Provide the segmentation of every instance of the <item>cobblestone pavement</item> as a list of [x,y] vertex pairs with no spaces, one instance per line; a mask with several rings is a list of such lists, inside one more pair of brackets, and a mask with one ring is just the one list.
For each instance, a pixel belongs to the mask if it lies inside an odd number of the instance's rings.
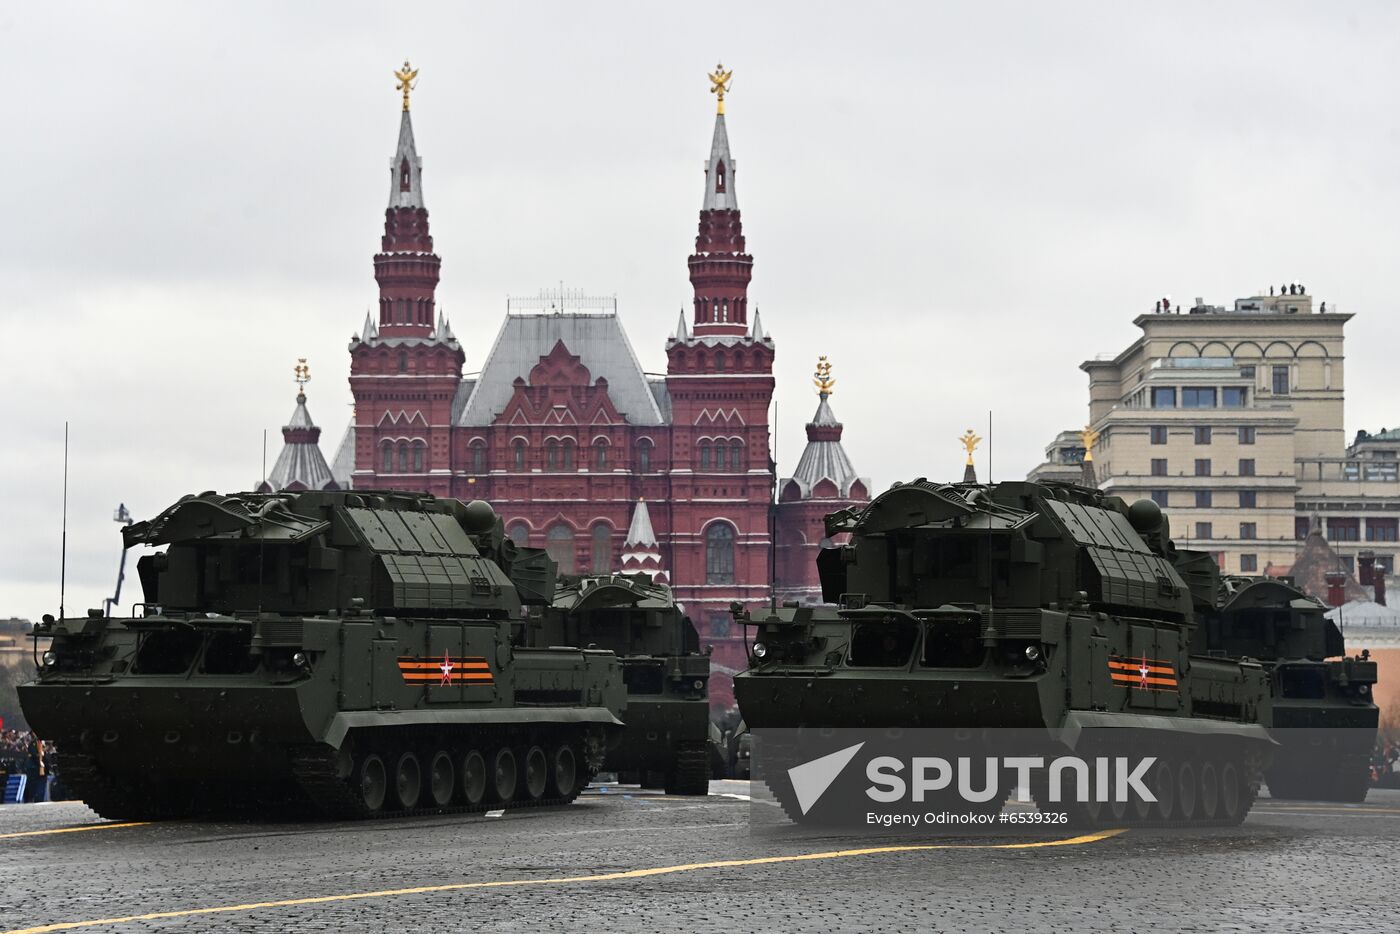
[[[964,848],[910,849],[910,844],[958,842],[954,839],[822,837],[789,829],[751,834],[746,783],[714,782],[708,799],[673,798],[626,789],[591,792],[566,809],[508,812],[503,817],[424,818],[343,824],[248,824],[177,822],[131,826],[105,825],[80,803],[0,807],[0,932],[79,922],[103,922],[76,928],[89,931],[454,931],[458,930],[646,932],[913,931],[1362,931],[1395,929],[1393,874],[1400,861],[1400,792],[1376,790],[1362,807],[1261,800],[1243,828],[1188,833],[1135,831],[1066,845],[1000,850],[988,845],[1052,839],[1042,836],[963,840]],[[158,912],[187,912],[164,918],[113,921]],[[852,849],[883,846],[891,852],[851,854]]]

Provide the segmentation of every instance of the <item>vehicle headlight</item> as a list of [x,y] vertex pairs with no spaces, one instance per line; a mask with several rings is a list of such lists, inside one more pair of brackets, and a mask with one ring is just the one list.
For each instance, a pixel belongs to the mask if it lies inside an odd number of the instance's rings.
[[1357,693],[1362,696],[1366,696],[1370,694],[1370,685],[1363,683],[1357,686]]
[[1024,651],[1025,658],[1031,662],[1037,661],[1041,656],[1041,651],[1039,647],[1035,645],[1028,645]]
[[753,649],[753,654],[756,658],[763,659],[768,653],[768,649],[763,643],[759,642],[754,644]]
[[58,657],[56,653],[50,650],[44,652],[41,658],[43,666],[47,668],[51,668],[56,666],[58,662]]
[[295,666],[304,668],[309,666],[309,658],[305,652],[299,651],[292,655],[292,661]]
[[697,691],[703,690],[705,686],[705,682],[697,678],[693,683],[693,689]]

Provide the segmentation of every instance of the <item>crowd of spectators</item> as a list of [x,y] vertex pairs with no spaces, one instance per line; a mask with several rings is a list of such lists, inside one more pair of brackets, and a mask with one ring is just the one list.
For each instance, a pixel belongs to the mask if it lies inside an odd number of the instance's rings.
[[44,801],[53,759],[53,745],[39,740],[32,732],[16,730],[0,730],[0,789],[11,775],[26,775],[27,779],[24,801]]

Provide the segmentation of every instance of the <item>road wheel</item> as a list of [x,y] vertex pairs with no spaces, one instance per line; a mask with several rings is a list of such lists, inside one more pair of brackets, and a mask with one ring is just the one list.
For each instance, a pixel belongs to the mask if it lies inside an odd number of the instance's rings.
[[1153,809],[1152,819],[1164,823],[1172,821],[1176,814],[1176,773],[1169,761],[1159,761],[1154,768],[1150,785],[1152,792],[1157,799]]
[[553,758],[553,767],[551,771],[551,782],[554,795],[566,799],[570,798],[575,794],[578,777],[576,757],[571,746],[566,743],[560,746],[555,750]]
[[361,799],[366,809],[371,812],[378,812],[384,807],[388,786],[386,770],[383,760],[377,754],[370,754],[363,759],[358,770],[358,788]]
[[465,803],[470,806],[476,806],[484,800],[487,791],[488,769],[484,758],[478,750],[470,749],[464,758],[462,769],[462,792]]
[[450,805],[453,797],[455,785],[455,772],[451,757],[446,751],[440,750],[434,754],[429,771],[429,789],[433,805],[440,808],[444,808]]
[[496,752],[493,760],[492,773],[492,789],[494,800],[500,803],[507,803],[514,799],[518,775],[516,758],[513,752],[507,747],[503,747]]
[[1197,787],[1200,793],[1198,799],[1199,817],[1202,822],[1216,821],[1218,815],[1220,795],[1219,772],[1214,762],[1204,761],[1201,765]]
[[1185,822],[1194,822],[1197,818],[1197,794],[1198,788],[1196,772],[1189,761],[1182,761],[1176,769],[1176,815],[1178,820]]
[[1241,779],[1238,765],[1233,761],[1227,760],[1219,768],[1219,784],[1220,792],[1218,810],[1218,817],[1227,824],[1237,824],[1243,820]]
[[529,748],[525,755],[525,774],[524,789],[529,799],[533,801],[538,800],[544,796],[549,776],[549,768],[548,759],[543,749],[536,745]]
[[422,787],[422,773],[418,758],[411,752],[405,752],[398,758],[395,770],[395,795],[398,803],[404,810],[410,810],[416,807],[420,799]]

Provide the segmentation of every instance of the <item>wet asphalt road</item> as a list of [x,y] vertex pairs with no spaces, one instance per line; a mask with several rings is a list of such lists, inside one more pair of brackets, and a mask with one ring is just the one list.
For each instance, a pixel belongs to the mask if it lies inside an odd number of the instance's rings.
[[[1052,846],[995,848],[991,845],[1068,840],[1075,832],[968,839],[951,848],[908,849],[919,844],[958,844],[960,838],[818,836],[787,827],[752,834],[747,783],[714,782],[708,799],[670,798],[629,788],[590,793],[568,808],[481,816],[408,819],[346,824],[245,824],[180,822],[107,827],[78,803],[0,807],[0,930],[173,931],[639,931],[1169,931],[1370,932],[1397,927],[1395,884],[1400,858],[1400,791],[1373,791],[1365,806],[1260,801],[1243,828],[1188,833],[1135,831]],[[162,919],[113,920],[159,912],[182,912]],[[870,846],[899,848],[879,853],[849,852]]]

